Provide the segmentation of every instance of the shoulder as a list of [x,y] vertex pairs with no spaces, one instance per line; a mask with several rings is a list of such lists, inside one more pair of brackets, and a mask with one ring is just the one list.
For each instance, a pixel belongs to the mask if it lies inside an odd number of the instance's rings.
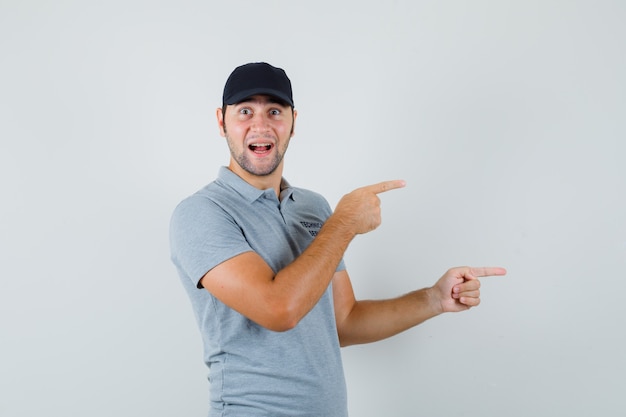
[[215,205],[211,190],[213,188],[214,183],[211,183],[193,194],[186,197],[178,203],[173,212],[174,217],[188,214],[197,210],[210,208]]
[[210,220],[224,216],[228,217],[228,214],[223,205],[225,190],[215,182],[213,182],[180,201],[174,209],[171,218],[171,223],[173,227],[179,226],[185,224],[194,224],[199,222],[207,224]]

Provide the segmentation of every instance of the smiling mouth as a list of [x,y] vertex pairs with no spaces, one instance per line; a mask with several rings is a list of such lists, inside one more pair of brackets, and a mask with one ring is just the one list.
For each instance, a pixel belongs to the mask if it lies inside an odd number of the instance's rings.
[[273,145],[270,143],[255,143],[257,144],[252,144],[247,147],[252,151],[256,153],[262,154],[267,152],[271,149]]

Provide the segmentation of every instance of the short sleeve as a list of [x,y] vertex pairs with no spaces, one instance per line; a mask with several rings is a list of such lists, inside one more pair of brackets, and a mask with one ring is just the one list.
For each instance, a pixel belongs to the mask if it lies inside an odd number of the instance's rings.
[[252,250],[245,238],[241,229],[230,215],[214,202],[203,196],[196,194],[182,201],[174,210],[170,223],[170,241],[171,257],[173,262],[181,274],[187,277],[200,288],[199,281],[206,273],[219,264],[235,256]]

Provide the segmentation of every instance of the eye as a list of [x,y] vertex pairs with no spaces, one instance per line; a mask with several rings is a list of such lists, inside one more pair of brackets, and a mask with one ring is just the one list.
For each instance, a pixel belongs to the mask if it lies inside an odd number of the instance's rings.
[[270,115],[275,116],[279,116],[281,114],[281,110],[277,109],[273,109],[269,111]]
[[248,115],[252,114],[252,112],[250,108],[244,107],[239,110],[239,113],[242,115]]

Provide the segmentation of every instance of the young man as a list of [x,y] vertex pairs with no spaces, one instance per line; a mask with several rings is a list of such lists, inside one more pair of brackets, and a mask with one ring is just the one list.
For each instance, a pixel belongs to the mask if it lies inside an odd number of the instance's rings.
[[441,313],[461,311],[480,304],[479,277],[505,274],[502,268],[452,268],[432,286],[390,300],[356,301],[342,258],[351,240],[378,227],[381,221],[378,194],[405,186],[402,180],[387,181],[357,189],[342,198],[333,212],[324,198],[317,193],[291,186],[283,177],[283,158],[294,131],[297,112],[294,108],[291,84],[285,72],[266,63],[251,63],[235,68],[225,84],[222,107],[217,109],[217,122],[222,136],[226,138],[231,154],[229,165],[220,169],[217,179],[179,204],[173,213],[170,234],[172,258],[191,301],[204,343],[204,359],[209,369],[210,393],[210,416],[304,416],[347,417],[346,391],[339,346],[377,341],[399,333]]

